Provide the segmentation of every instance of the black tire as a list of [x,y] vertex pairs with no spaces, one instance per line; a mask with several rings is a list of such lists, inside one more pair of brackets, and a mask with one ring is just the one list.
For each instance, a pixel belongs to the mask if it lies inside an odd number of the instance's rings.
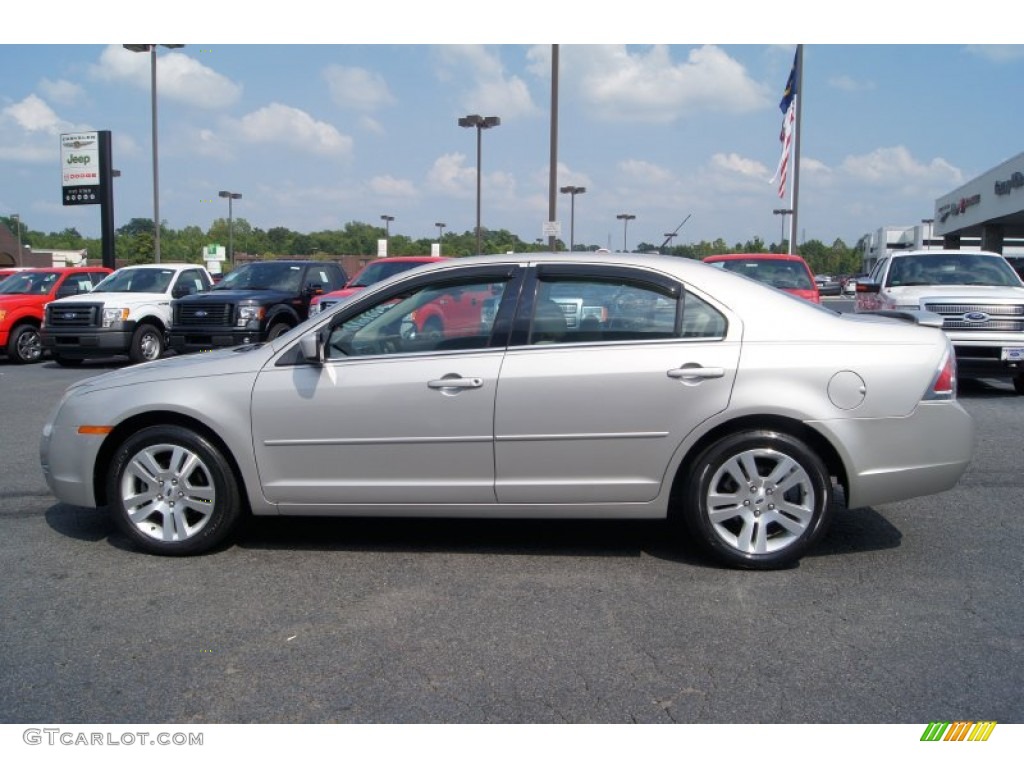
[[267,335],[267,340],[270,341],[279,337],[291,329],[286,323],[277,323],[269,328]]
[[7,349],[8,358],[15,363],[22,364],[38,362],[42,358],[43,350],[39,329],[31,324],[22,324],[15,327],[10,334]]
[[739,433],[722,438],[704,451],[694,464],[685,489],[683,517],[689,531],[713,557],[733,567],[766,570],[792,566],[826,531],[832,505],[832,483],[824,464],[806,444],[791,435],[764,430]]
[[115,452],[107,477],[107,495],[109,508],[119,529],[140,549],[155,554],[176,556],[200,554],[219,546],[239,524],[242,511],[241,495],[235,475],[221,451],[204,437],[189,429],[176,426],[157,426],[144,429],[130,436]]
[[51,354],[53,359],[60,367],[76,367],[81,366],[84,360],[80,358],[67,358],[55,352]]
[[157,327],[148,323],[143,323],[137,327],[132,338],[129,349],[129,357],[134,364],[156,360],[163,356],[165,348],[165,341],[163,332]]
[[1012,381],[1015,392],[1019,395],[1024,395],[1024,374],[1018,374],[1013,377]]

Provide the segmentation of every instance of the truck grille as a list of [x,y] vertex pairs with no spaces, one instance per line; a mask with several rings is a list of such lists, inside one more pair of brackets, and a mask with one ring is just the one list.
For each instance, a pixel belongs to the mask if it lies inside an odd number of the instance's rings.
[[[1024,332],[1024,304],[993,304],[943,303],[925,303],[924,309],[943,316],[943,326],[944,330],[999,332]],[[971,315],[976,315],[978,319],[971,319]]]
[[201,302],[187,302],[187,303],[175,305],[173,312],[173,326],[228,326],[232,325],[233,305],[227,303]]
[[94,303],[90,304],[82,303],[56,304],[51,302],[46,308],[46,323],[50,328],[91,327],[100,327],[102,314],[102,304]]

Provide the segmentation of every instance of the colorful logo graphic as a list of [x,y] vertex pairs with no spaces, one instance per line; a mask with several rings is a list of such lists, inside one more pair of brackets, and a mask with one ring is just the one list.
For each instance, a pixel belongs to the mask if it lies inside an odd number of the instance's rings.
[[987,741],[996,725],[997,721],[957,721],[955,722],[930,722],[921,737],[920,741]]

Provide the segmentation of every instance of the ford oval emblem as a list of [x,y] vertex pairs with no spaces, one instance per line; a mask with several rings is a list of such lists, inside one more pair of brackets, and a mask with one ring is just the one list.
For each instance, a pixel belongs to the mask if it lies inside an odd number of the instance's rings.
[[987,321],[990,317],[986,312],[974,311],[963,314],[963,319],[968,322],[978,323]]
[[208,315],[208,311],[200,310],[195,312],[195,316],[198,317],[205,317]]

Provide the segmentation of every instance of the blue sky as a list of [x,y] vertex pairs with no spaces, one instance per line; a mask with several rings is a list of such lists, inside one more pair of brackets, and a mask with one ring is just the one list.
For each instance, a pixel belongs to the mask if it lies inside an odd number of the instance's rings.
[[[436,236],[438,220],[459,233],[475,226],[476,134],[457,125],[460,115],[499,115],[503,124],[483,134],[482,224],[535,240],[548,217],[551,43],[530,44],[571,28],[560,44],[558,184],[584,186],[588,192],[576,198],[575,241],[621,248],[624,231],[618,213],[632,213],[627,243],[660,242],[686,218],[676,243],[723,237],[731,244],[755,237],[778,241],[782,222],[771,210],[785,205],[770,182],[780,155],[778,102],[800,37],[805,44],[799,238],[854,243],[861,235],[885,225],[911,225],[932,214],[934,199],[1022,151],[1024,46],[942,38],[962,33],[959,21],[939,2],[930,21],[890,14],[883,34],[874,29],[875,3],[866,3],[859,27],[822,21],[828,32],[760,21],[758,6],[727,3],[692,25],[687,10],[665,11],[662,2],[630,4],[645,16],[592,24],[528,1],[486,21],[490,44],[471,43],[474,32],[449,21],[481,7],[452,1],[400,15],[401,3],[385,3],[335,22],[320,14],[325,28],[309,32],[305,1],[288,5],[302,21],[263,21],[244,28],[231,16],[195,23],[201,5],[183,1],[166,24],[165,39],[186,41],[184,49],[158,51],[160,215],[169,227],[208,226],[228,212],[219,190],[241,192],[233,212],[261,229],[281,225],[304,233],[392,215],[391,231],[416,238]],[[50,5],[18,21],[34,34],[0,32],[0,213],[19,213],[29,228],[49,231],[72,227],[89,236],[99,235],[99,208],[61,206],[58,134],[88,129],[112,131],[116,181],[115,226],[153,214],[149,57],[103,41],[145,36],[132,26],[75,30],[50,22]],[[558,194],[558,218],[568,241],[569,197]],[[661,43],[676,26],[693,44]]]

